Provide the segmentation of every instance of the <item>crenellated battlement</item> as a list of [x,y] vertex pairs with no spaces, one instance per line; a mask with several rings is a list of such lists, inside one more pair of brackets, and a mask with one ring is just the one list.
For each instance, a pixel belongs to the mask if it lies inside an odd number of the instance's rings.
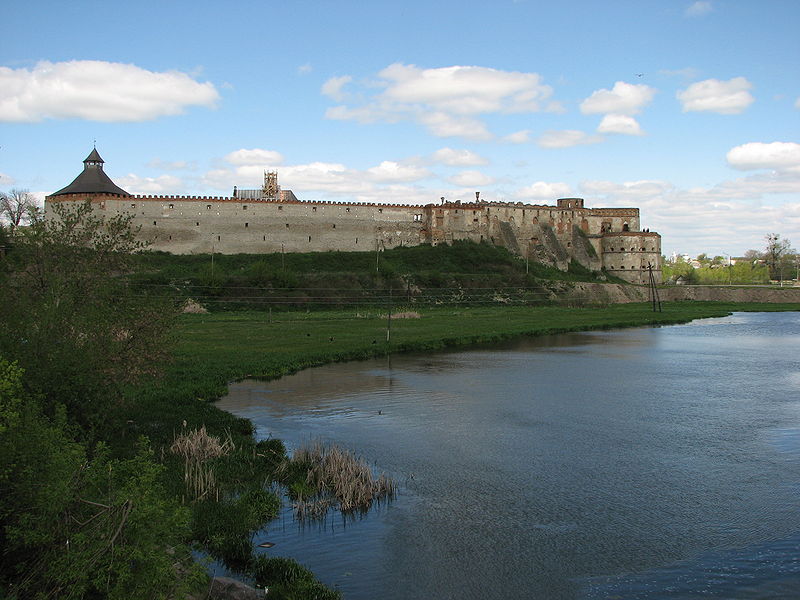
[[646,283],[648,265],[656,265],[660,279],[660,235],[640,228],[638,208],[586,208],[583,198],[560,198],[554,205],[484,200],[477,192],[473,201],[452,200],[409,204],[322,200],[300,200],[290,191],[278,187],[276,172],[265,173],[264,187],[252,190],[235,188],[231,196],[195,195],[130,194],[115,185],[102,170],[102,160],[95,150],[84,163],[84,172],[70,185],[45,199],[46,216],[52,203],[91,201],[94,210],[106,215],[126,214],[153,249],[180,254],[207,253],[249,253],[380,250],[400,246],[448,243],[462,239],[503,246],[516,253],[566,270],[572,259],[592,270],[605,270],[634,283]]

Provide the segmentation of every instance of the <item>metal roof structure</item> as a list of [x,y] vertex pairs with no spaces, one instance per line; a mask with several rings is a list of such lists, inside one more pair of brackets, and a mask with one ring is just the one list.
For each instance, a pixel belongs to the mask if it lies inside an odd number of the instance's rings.
[[67,186],[50,195],[55,196],[70,194],[99,193],[111,194],[125,196],[130,196],[130,194],[115,184],[103,170],[103,166],[104,162],[95,148],[91,152],[84,161],[84,170]]

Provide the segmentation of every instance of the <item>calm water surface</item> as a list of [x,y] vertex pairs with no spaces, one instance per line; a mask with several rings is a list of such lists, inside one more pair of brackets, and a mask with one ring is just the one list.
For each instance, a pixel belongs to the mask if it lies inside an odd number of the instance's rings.
[[401,483],[398,499],[354,521],[334,514],[321,524],[302,527],[292,520],[290,509],[256,538],[277,543],[268,553],[295,557],[350,600],[512,598],[800,598],[800,313],[742,313],[678,326],[561,335],[484,348],[429,355],[409,355],[316,368],[273,382],[245,382],[235,385],[219,406],[255,422],[260,437],[281,437],[290,449],[306,441],[320,439],[350,448]]

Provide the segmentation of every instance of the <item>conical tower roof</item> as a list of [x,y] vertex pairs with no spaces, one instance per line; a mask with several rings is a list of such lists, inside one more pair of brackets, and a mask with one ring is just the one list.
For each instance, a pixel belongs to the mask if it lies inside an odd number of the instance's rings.
[[104,162],[95,148],[91,152],[84,161],[84,169],[69,185],[50,195],[53,196],[64,195],[68,194],[101,193],[129,196],[130,194],[115,184],[105,173],[103,169]]

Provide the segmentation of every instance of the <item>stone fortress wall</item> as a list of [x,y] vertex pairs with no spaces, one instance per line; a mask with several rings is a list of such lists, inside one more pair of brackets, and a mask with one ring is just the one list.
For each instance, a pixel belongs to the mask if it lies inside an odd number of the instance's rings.
[[657,282],[661,282],[661,242],[658,233],[640,230],[639,210],[635,208],[585,208],[583,198],[558,199],[556,206],[481,201],[476,193],[476,202],[442,202],[438,204],[411,205],[300,201],[290,191],[272,187],[270,196],[255,194],[253,190],[234,190],[234,196],[147,196],[102,192],[73,191],[70,186],[46,198],[46,215],[54,202],[83,202],[89,199],[96,211],[104,215],[131,214],[134,226],[140,227],[140,237],[150,243],[152,249],[178,254],[207,253],[248,253],[350,251],[372,251],[404,246],[447,243],[457,240],[470,240],[504,246],[514,253],[565,270],[572,258],[592,270],[602,269],[632,283],[648,283],[650,264]]

